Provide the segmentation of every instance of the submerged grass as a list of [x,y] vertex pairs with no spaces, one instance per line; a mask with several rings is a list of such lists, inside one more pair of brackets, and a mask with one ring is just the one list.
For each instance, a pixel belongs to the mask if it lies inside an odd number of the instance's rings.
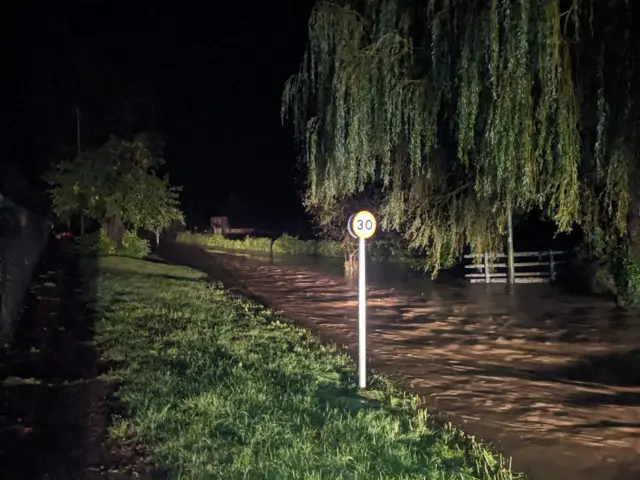
[[167,468],[172,478],[301,478],[508,479],[516,478],[497,456],[450,426],[437,426],[429,420],[417,397],[398,393],[386,379],[374,376],[371,390],[357,391],[353,361],[338,349],[320,344],[308,331],[294,327],[264,307],[225,292],[221,286],[206,282],[199,272],[186,268],[126,258],[108,257],[101,260],[97,288],[99,317],[97,338],[104,357],[116,366],[110,375],[124,381],[119,394],[128,416],[117,418],[110,431],[113,437],[141,441],[159,466]]

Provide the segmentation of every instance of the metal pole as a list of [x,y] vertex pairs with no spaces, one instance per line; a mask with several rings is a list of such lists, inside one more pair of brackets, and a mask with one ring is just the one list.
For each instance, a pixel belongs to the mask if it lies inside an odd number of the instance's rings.
[[365,265],[366,259],[365,239],[361,237],[359,240],[359,262],[358,266],[359,274],[359,356],[359,387],[363,390],[366,386],[366,267]]
[[507,251],[508,259],[508,284],[514,284],[515,275],[514,258],[513,238],[512,215],[511,209],[509,208],[507,219],[508,237],[507,241],[508,245],[508,253]]
[[490,275],[489,261],[489,257],[488,253],[485,252],[483,258],[484,265],[485,283],[489,284],[491,282]]

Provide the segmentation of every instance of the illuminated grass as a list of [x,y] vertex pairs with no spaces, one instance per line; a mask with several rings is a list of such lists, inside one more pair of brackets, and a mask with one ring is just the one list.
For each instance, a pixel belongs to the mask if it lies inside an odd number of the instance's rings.
[[119,395],[129,415],[117,419],[110,431],[113,437],[140,440],[158,465],[168,469],[172,478],[344,478],[515,479],[487,450],[450,427],[436,427],[428,420],[426,411],[419,408],[419,398],[398,393],[382,377],[373,377],[374,388],[360,394],[356,389],[353,362],[336,348],[320,345],[308,331],[296,328],[261,306],[226,293],[220,286],[207,283],[198,272],[185,268],[111,256],[101,260],[98,284],[98,311],[97,339],[104,357],[118,365],[111,374],[124,382]]

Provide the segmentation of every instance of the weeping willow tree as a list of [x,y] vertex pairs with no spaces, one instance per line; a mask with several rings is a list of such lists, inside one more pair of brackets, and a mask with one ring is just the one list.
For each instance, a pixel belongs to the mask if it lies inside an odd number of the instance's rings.
[[[568,232],[578,223],[586,229],[604,228],[611,239],[627,232],[631,189],[629,172],[636,165],[632,129],[635,110],[619,89],[635,75],[631,63],[632,9],[623,1],[600,2],[573,0],[489,0],[485,2],[466,0],[345,0],[317,2],[309,23],[309,42],[298,73],[285,84],[281,113],[291,119],[307,170],[306,204],[320,208],[356,194],[370,184],[381,184],[385,193],[380,209],[382,227],[402,232],[412,248],[426,252],[435,274],[445,256],[458,255],[467,244],[477,254],[502,248],[507,216],[538,208],[556,223],[559,232]],[[606,9],[614,9],[624,23],[615,38],[595,21]],[[624,61],[608,59],[614,50]]]

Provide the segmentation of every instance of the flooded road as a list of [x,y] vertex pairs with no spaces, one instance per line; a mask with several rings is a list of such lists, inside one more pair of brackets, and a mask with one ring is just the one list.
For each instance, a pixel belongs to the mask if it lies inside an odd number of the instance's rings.
[[[429,405],[462,429],[492,443],[514,459],[514,468],[524,471],[534,480],[640,480],[640,321],[598,298],[570,296],[550,285],[514,285],[511,295],[505,285],[473,285],[444,278],[436,282],[401,265],[368,263],[368,350],[370,366],[392,376],[406,387],[425,396]],[[168,245],[162,253],[168,258],[218,275],[229,275],[234,283],[275,310],[316,332],[322,339],[342,344],[357,352],[357,284],[344,276],[340,261],[250,254],[211,253],[189,246]]]

